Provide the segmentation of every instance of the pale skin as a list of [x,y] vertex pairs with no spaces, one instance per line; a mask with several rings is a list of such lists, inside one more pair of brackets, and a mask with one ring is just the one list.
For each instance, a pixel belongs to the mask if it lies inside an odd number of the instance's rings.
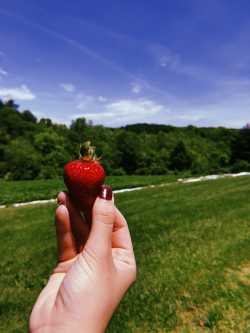
[[34,306],[30,318],[29,327],[30,333],[62,333],[71,332],[104,333],[115,310],[128,289],[136,278],[136,264],[130,234],[126,220],[115,206],[114,201],[97,198],[93,208],[92,227],[89,227],[80,213],[75,207],[66,193],[62,192],[58,196],[58,201],[60,205],[56,210],[55,216],[58,250],[58,263],[50,277],[47,284],[40,294]]

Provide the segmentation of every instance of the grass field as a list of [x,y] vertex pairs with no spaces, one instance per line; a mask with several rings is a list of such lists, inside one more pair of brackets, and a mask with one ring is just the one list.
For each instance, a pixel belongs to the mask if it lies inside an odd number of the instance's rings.
[[[109,327],[108,333],[150,333],[179,332],[183,333],[214,332],[228,333],[233,332],[250,333],[250,177],[189,184],[173,184],[165,188],[157,188],[116,195],[116,203],[128,220],[134,244],[138,267],[138,280],[122,302]],[[0,263],[1,267],[0,282],[0,332],[25,332],[27,321],[32,305],[55,263],[55,239],[53,221],[54,205],[19,208],[7,208],[0,211],[0,251],[2,255]]]
[[[58,192],[65,189],[65,186],[62,179],[56,179],[54,180],[45,180],[23,181],[6,181],[0,180],[0,204],[9,204],[19,202],[24,202],[28,201],[46,199],[50,199],[56,197]],[[133,187],[164,183],[173,181],[177,179],[178,177],[174,175],[167,175],[165,176],[111,176],[106,178],[106,183],[111,185],[115,189],[129,188]]]

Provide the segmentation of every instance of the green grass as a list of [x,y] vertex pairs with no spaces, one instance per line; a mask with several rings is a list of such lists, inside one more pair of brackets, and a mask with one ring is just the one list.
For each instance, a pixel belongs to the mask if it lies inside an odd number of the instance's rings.
[[[0,204],[9,204],[19,202],[24,202],[28,201],[46,199],[50,199],[56,197],[58,192],[65,189],[65,186],[62,179],[56,179],[54,180],[44,180],[22,181],[6,181],[0,180]],[[111,176],[106,178],[106,183],[111,185],[115,189],[128,188],[147,185],[164,183],[176,180],[178,176],[172,175],[168,175],[164,176]]]
[[[114,316],[107,333],[151,333],[178,332],[182,333],[215,332],[250,332],[250,313],[249,309],[250,289],[250,177],[189,184],[173,184],[165,188],[157,188],[116,195],[116,203],[128,220],[134,244],[138,267],[138,280],[128,293]],[[53,222],[54,204],[40,207],[8,208],[0,211],[0,251],[2,255],[0,263],[0,332],[24,332],[32,305],[55,263],[55,236]]]

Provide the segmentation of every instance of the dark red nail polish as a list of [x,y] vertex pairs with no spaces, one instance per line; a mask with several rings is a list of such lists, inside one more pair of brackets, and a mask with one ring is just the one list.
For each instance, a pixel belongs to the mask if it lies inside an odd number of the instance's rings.
[[107,185],[102,185],[101,188],[99,195],[100,198],[107,200],[112,200],[112,187]]
[[63,205],[64,204],[63,200],[58,200],[57,198],[57,202],[58,206]]

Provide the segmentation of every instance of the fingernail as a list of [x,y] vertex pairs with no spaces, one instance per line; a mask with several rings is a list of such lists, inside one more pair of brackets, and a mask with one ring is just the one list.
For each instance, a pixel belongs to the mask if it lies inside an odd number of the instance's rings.
[[58,206],[65,205],[65,202],[61,200],[57,200],[57,204]]
[[101,188],[99,195],[100,198],[107,200],[112,200],[112,187],[107,185],[102,185]]
[[64,195],[64,192],[60,192],[57,197],[57,203],[60,207],[60,205],[64,205],[65,203],[65,199],[61,197]]

